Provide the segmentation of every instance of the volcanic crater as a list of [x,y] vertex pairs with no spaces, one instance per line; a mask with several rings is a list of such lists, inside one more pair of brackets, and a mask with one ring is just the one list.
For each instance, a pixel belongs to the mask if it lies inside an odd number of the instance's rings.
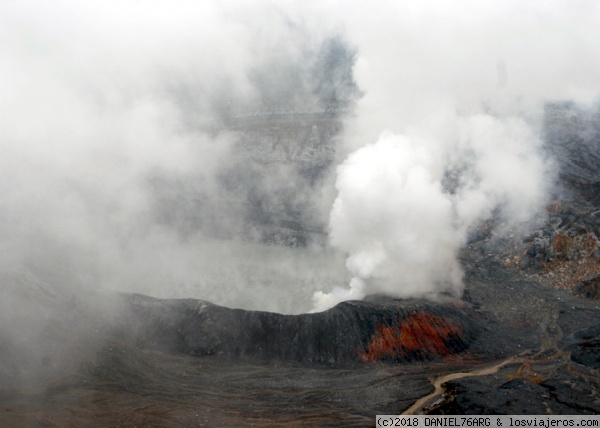
[[[100,293],[74,300],[32,281],[16,286],[44,320],[46,326],[34,345],[5,334],[1,336],[0,424],[6,426],[133,425],[276,425],[285,424],[372,426],[374,414],[424,413],[437,414],[600,414],[600,314],[597,287],[600,264],[598,251],[600,162],[588,150],[600,140],[598,133],[586,132],[588,140],[572,143],[570,121],[576,121],[569,105],[558,104],[547,107],[547,144],[561,163],[562,194],[548,208],[549,220],[525,239],[495,234],[493,226],[475,233],[460,254],[466,290],[461,299],[446,297],[434,302],[422,299],[397,299],[383,295],[370,296],[361,301],[347,301],[321,313],[293,315],[232,309],[195,299],[158,299],[138,294]],[[280,242],[295,234],[309,237],[310,232],[288,229],[274,240]],[[103,301],[110,301],[113,313],[102,313]],[[41,348],[41,357],[27,351]]]

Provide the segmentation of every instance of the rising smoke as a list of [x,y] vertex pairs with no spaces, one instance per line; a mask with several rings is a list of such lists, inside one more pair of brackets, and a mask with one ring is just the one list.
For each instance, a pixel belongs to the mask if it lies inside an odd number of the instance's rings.
[[[274,2],[84,2],[62,1],[51,4],[9,1],[0,5],[0,77],[5,82],[0,104],[2,269],[10,278],[25,274],[51,282],[55,292],[70,294],[86,288],[144,292],[159,297],[196,297],[231,306],[289,312],[326,309],[338,302],[376,292],[407,296],[462,293],[462,273],[456,255],[475,227],[496,215],[507,229],[524,227],[541,213],[552,180],[552,165],[544,153],[538,124],[544,100],[565,98],[588,104],[595,99],[600,61],[595,53],[597,4],[590,2],[531,5],[514,2],[379,2],[367,6],[360,2],[299,2],[282,6]],[[283,142],[253,136],[241,118],[258,117],[266,112],[282,115],[333,112],[341,121],[324,138],[336,144],[328,153],[314,136],[313,157],[304,158]],[[286,227],[312,231],[309,239],[271,234]]]
[[348,156],[337,169],[336,187],[337,193],[329,221],[331,244],[348,254],[346,265],[353,278],[348,289],[337,287],[328,293],[318,292],[312,296],[317,312],[346,299],[361,299],[368,293],[382,292],[401,297],[460,295],[463,289],[462,272],[456,256],[473,231],[485,221],[494,217],[503,231],[523,231],[544,217],[544,205],[552,186],[555,169],[542,144],[540,122],[544,101],[556,99],[574,99],[583,103],[593,102],[599,93],[592,76],[600,70],[599,56],[593,52],[592,41],[599,34],[590,17],[599,11],[591,1],[575,5],[563,2],[541,5],[465,1],[461,2],[399,2],[379,3],[367,14],[347,16],[348,30],[359,53],[354,71],[358,84],[365,94],[357,103],[356,116],[348,121],[344,140]]

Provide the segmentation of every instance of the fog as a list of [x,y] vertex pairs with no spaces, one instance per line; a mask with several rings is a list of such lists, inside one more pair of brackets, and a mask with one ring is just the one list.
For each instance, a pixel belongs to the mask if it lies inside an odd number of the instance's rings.
[[196,297],[229,306],[298,313],[309,309],[312,291],[347,280],[342,258],[327,248],[325,238],[312,244],[288,246],[264,242],[265,231],[283,215],[282,203],[302,208],[304,221],[325,233],[328,211],[320,188],[323,178],[314,185],[299,176],[298,167],[286,160],[263,165],[252,161],[253,152],[244,152],[253,141],[225,121],[234,118],[275,114],[320,112],[332,98],[339,103],[353,98],[352,62],[337,68],[330,60],[339,51],[353,55],[335,32],[314,29],[309,19],[294,17],[272,4],[167,3],[101,2],[84,5],[72,1],[46,5],[11,1],[2,6],[1,76],[6,84],[0,105],[4,121],[0,124],[3,269],[34,276],[67,294],[90,290],[114,290],[144,293],[159,297]]
[[[0,104],[0,200],[1,266],[6,278],[30,278],[0,283],[9,312],[27,310],[22,290],[44,288],[66,296],[97,290],[137,292],[165,298],[193,297],[228,306],[293,313],[325,309],[341,301],[379,292],[400,296],[460,295],[464,286],[458,253],[475,227],[495,215],[504,230],[525,230],[541,218],[556,172],[552,159],[544,150],[540,125],[544,101],[569,100],[589,106],[597,100],[600,57],[596,51],[598,5],[594,2],[550,2],[527,4],[515,2],[286,2],[88,2],[60,1],[49,4],[9,0],[0,6],[0,76],[4,82]],[[333,107],[339,126],[326,137],[332,147],[304,158],[291,147],[249,131],[241,118],[329,112]],[[305,234],[298,236],[272,231],[292,221]]]

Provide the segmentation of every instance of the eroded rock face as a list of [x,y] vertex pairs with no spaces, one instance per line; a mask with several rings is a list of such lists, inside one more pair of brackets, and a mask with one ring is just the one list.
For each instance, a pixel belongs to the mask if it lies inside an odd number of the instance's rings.
[[344,365],[380,361],[400,363],[439,360],[466,351],[481,329],[474,320],[475,314],[465,305],[427,303],[423,301],[398,301],[390,299],[358,302],[345,302],[325,312],[313,314],[291,315],[231,309],[196,300],[159,300],[135,294],[130,299],[131,308],[130,333],[140,346],[193,355],[217,355],[229,358],[241,358],[309,364]]

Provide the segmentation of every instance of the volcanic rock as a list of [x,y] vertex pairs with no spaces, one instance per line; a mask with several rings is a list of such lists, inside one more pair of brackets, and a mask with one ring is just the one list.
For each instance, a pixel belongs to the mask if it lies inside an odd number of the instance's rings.
[[456,355],[466,350],[481,330],[474,320],[475,314],[466,305],[438,304],[417,300],[403,301],[380,297],[365,301],[344,302],[329,310],[321,313],[296,315],[283,315],[275,313],[231,309],[196,300],[160,300],[134,294],[129,299],[132,314],[127,320],[132,339],[140,346],[197,356],[215,355],[220,357],[342,366],[364,362],[383,361],[399,363],[440,360],[446,357]]

